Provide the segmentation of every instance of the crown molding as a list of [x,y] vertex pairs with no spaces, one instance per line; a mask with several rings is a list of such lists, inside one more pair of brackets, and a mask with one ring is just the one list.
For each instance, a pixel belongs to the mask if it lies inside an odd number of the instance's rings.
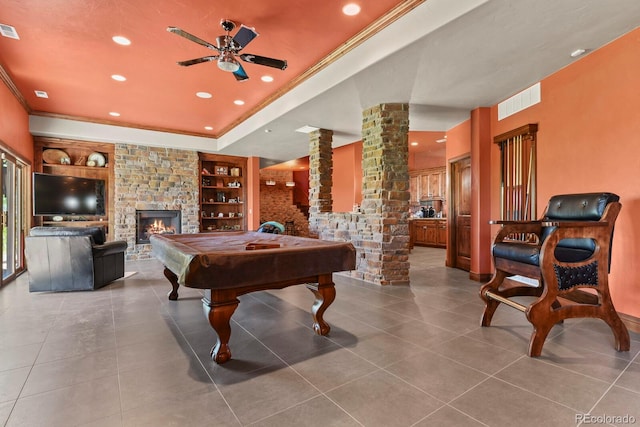
[[31,108],[24,97],[15,85],[13,81],[5,69],[0,64],[0,79],[7,87],[13,95],[20,103],[22,105],[26,112],[30,114],[32,112]]

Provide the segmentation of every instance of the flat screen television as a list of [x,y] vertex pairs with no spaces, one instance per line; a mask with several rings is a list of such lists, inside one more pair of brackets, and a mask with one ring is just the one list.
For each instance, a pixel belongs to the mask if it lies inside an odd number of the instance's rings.
[[50,215],[59,216],[105,216],[105,180],[68,176],[56,175],[41,173],[33,173],[33,211],[35,216],[46,216]]

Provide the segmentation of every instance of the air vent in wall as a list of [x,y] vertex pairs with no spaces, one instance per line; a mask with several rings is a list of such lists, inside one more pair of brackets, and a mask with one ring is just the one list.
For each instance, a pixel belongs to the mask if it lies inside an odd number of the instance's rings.
[[4,24],[0,24],[0,33],[2,36],[19,40],[19,37],[17,32],[15,28],[9,25]]
[[532,86],[498,104],[498,120],[501,120],[540,102],[541,100],[541,96],[540,81]]

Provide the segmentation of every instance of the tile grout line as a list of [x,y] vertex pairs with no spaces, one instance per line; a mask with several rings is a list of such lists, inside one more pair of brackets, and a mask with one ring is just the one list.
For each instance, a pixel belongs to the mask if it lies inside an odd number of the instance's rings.
[[[187,338],[176,320],[173,316],[170,311],[167,310],[167,314],[176,328],[180,335],[187,345],[200,366],[203,370],[205,374],[209,379],[214,387],[238,423],[238,424],[242,426],[242,422],[240,420],[238,416],[216,383],[193,347],[191,343]],[[151,287],[153,292],[161,303],[163,302],[160,298],[155,289],[156,288]]]

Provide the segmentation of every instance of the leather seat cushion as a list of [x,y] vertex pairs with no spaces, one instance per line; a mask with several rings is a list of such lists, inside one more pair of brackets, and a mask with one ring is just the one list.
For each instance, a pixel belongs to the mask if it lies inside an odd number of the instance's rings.
[[[517,262],[538,266],[540,261],[540,246],[526,243],[504,242],[494,244],[493,249],[493,253],[494,257],[508,259]],[[585,249],[573,247],[557,246],[555,252],[555,257],[562,262],[578,262],[589,258],[593,252]]]

